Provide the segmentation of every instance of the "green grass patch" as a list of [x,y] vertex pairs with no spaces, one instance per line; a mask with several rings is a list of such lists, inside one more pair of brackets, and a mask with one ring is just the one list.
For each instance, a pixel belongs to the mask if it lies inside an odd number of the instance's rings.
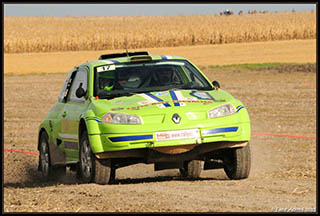
[[224,68],[237,68],[254,69],[269,68],[282,66],[283,65],[301,65],[316,64],[314,63],[288,63],[272,62],[274,63],[269,63],[251,64],[240,64],[222,65],[211,65],[207,67],[211,69]]

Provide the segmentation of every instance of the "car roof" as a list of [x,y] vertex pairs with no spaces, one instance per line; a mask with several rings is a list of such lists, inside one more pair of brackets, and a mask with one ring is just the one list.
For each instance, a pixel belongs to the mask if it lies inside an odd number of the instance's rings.
[[[111,64],[116,64],[130,62],[130,60],[134,57],[140,58],[147,57],[152,59],[153,60],[187,60],[186,58],[178,56],[160,55],[144,55],[143,56],[144,52],[135,52],[140,54],[136,55],[134,55],[126,56],[117,55],[120,53],[109,54],[105,54],[100,56],[100,58],[103,56],[110,56],[110,58],[107,57],[106,59],[99,59],[84,63],[79,66],[81,66],[85,65],[90,67],[94,67],[102,65]],[[116,57],[119,56],[121,57]]]

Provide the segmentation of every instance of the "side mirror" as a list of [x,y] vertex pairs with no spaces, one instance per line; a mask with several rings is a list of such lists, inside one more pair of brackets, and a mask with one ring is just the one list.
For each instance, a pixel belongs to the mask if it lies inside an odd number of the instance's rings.
[[220,88],[220,86],[219,82],[215,80],[215,81],[212,82],[213,86]]
[[76,95],[79,99],[80,98],[86,95],[86,91],[82,88],[83,83],[80,83],[80,84],[77,90],[76,91]]

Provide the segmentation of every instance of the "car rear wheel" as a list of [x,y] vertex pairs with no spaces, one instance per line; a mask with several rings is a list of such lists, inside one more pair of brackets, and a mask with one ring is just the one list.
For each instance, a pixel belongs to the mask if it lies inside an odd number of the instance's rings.
[[181,176],[185,178],[193,178],[191,179],[199,178],[201,173],[202,167],[202,161],[198,160],[194,160],[190,161],[186,161],[183,163],[183,167],[179,169]]
[[50,161],[50,156],[48,142],[48,137],[46,133],[44,131],[41,135],[40,139],[40,143],[39,154],[40,152],[39,159],[39,166],[43,180],[48,181],[52,175],[52,169]]
[[224,166],[224,170],[226,174],[230,179],[234,180],[247,178],[248,177],[250,172],[251,163],[250,148],[248,143],[246,146],[239,148],[235,148],[227,149],[227,150],[224,156],[224,162],[223,160]]
[[79,168],[79,175],[81,179],[84,183],[94,182],[100,184],[107,184],[111,182],[113,180],[114,176],[114,170],[112,170],[111,165],[111,161],[112,160],[108,159],[101,161],[99,161],[92,152],[91,149],[89,141],[87,132],[84,132],[81,137],[80,144],[80,155]]
[[51,158],[49,149],[48,136],[46,132],[42,132],[41,135],[40,139],[39,158],[39,169],[41,173],[43,180],[47,181],[52,180],[57,180],[62,177],[66,174],[66,167],[64,166],[53,167],[51,163]]

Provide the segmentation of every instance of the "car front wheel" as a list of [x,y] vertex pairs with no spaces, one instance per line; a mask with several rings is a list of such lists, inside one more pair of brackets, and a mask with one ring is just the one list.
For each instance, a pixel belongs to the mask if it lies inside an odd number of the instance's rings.
[[246,146],[239,148],[235,148],[227,149],[224,156],[224,162],[223,160],[224,166],[224,170],[226,174],[230,179],[234,180],[247,178],[248,177],[250,172],[251,163],[250,148],[248,143]]
[[81,137],[80,144],[80,155],[79,167],[80,177],[82,181],[86,183],[93,182],[100,184],[107,184],[111,182],[112,181],[112,177],[114,177],[113,173],[114,173],[111,167],[111,161],[110,159],[102,160],[104,161],[99,161],[94,155],[91,150],[87,132],[84,132]]

